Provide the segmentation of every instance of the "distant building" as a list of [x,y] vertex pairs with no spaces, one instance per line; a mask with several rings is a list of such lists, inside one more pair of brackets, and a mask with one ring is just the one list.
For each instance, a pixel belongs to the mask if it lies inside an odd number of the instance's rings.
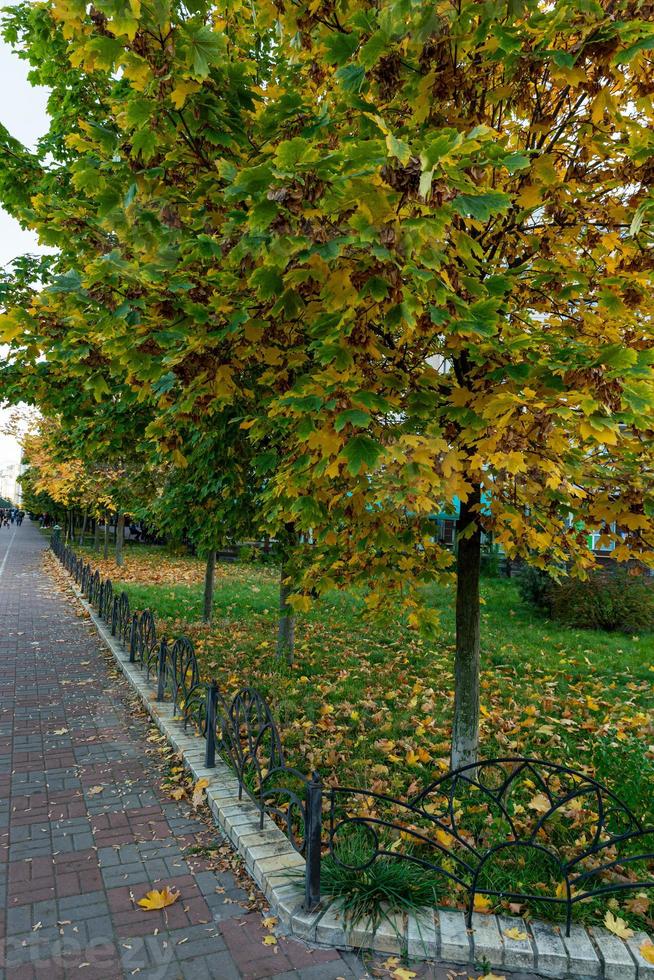
[[18,480],[21,470],[21,463],[11,463],[5,464],[0,468],[0,497],[4,497],[16,504],[20,503],[21,497],[21,489]]

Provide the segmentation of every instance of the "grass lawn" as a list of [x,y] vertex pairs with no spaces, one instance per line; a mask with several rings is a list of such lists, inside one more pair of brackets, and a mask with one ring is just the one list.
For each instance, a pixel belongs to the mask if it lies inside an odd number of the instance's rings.
[[[201,624],[203,563],[195,558],[170,555],[161,548],[127,547],[123,569],[87,553],[97,567],[128,593],[132,609],[152,608],[165,631],[193,638],[205,678],[215,677],[228,694],[248,684],[257,687],[269,700],[281,726],[289,762],[306,772],[316,767],[328,781],[403,797],[410,796],[447,770],[453,693],[453,593],[445,587],[429,589],[429,601],[441,611],[442,634],[434,641],[424,642],[400,622],[381,628],[363,620],[361,599],[353,593],[333,593],[318,601],[310,613],[298,618],[296,664],[290,668],[274,659],[278,597],[278,569],[256,565],[222,563],[217,569],[213,625]],[[532,755],[593,772],[639,814],[654,823],[654,635],[629,636],[569,629],[553,624],[522,604],[513,581],[486,579],[483,584],[482,645],[482,756]]]

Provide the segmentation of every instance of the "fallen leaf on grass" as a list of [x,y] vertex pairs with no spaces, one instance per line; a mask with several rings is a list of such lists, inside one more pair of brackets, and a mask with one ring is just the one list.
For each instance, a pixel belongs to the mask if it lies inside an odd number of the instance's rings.
[[208,779],[202,778],[195,783],[192,796],[192,805],[196,810],[203,801],[206,787],[209,785]]
[[100,785],[96,785],[89,788],[87,794],[92,796],[97,795],[103,792],[104,787]]
[[538,793],[528,803],[529,808],[541,813],[545,813],[551,809],[551,804],[546,795],[542,793]]
[[503,931],[503,935],[508,938],[520,941],[528,940],[528,935],[526,932],[522,931],[516,927],[513,927]]
[[651,942],[646,942],[640,946],[639,951],[644,960],[650,963],[654,964],[654,944]]
[[170,886],[166,886],[162,891],[153,890],[147,893],[145,897],[139,900],[137,904],[147,910],[157,910],[165,908],[173,904],[180,896],[180,892],[171,890]]
[[626,908],[633,913],[639,915],[645,915],[648,911],[650,903],[650,898],[646,893],[642,892],[625,902]]
[[629,927],[625,920],[619,917],[616,917],[612,912],[607,911],[604,918],[604,926],[611,932],[623,939],[627,939],[633,936],[634,932]]
[[263,937],[262,943],[267,946],[272,946],[277,944],[277,940],[275,936],[271,935],[267,935]]
[[488,897],[484,895],[479,894],[475,894],[474,901],[474,911],[482,913],[488,912],[491,908],[492,903]]

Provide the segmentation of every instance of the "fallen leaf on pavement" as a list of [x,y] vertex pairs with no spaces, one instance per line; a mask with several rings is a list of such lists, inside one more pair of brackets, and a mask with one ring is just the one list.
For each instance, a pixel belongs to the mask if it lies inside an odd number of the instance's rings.
[[604,918],[604,926],[611,932],[623,939],[627,939],[633,936],[634,932],[629,927],[625,920],[619,917],[616,917],[612,912],[607,911]]
[[265,935],[262,941],[264,945],[268,946],[272,946],[277,944],[277,940],[275,936],[271,935]]
[[654,964],[654,944],[651,942],[645,942],[640,946],[639,951],[642,957],[648,962]]
[[138,901],[138,905],[148,910],[155,910],[162,909],[171,905],[180,897],[180,892],[171,890],[168,885],[160,891],[154,890],[147,893],[146,896]]
[[503,931],[504,936],[511,939],[522,941],[527,940],[528,936],[527,932],[519,930],[516,926]]
[[202,778],[195,783],[192,796],[192,806],[197,809],[203,800],[206,788],[209,784],[208,779]]
[[103,792],[104,786],[98,785],[90,787],[87,793],[92,796],[97,795]]

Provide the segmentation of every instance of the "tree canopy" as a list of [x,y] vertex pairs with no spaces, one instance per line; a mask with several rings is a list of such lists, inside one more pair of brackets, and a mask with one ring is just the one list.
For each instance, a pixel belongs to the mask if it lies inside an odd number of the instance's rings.
[[[0,333],[14,353],[5,374],[11,396],[78,404],[80,398],[105,406],[124,402],[149,414],[145,432],[159,461],[194,474],[170,487],[255,484],[259,528],[277,536],[310,537],[294,567],[290,605],[305,610],[317,591],[363,583],[371,613],[406,616],[417,629],[437,628],[423,585],[458,572],[455,762],[475,758],[479,659],[479,555],[482,530],[512,557],[585,575],[595,560],[583,528],[599,529],[617,560],[654,564],[652,245],[654,30],[646,8],[631,0],[458,2],[370,4],[367,0],[195,3],[61,0],[55,4],[23,4],[6,14],[5,31],[31,63],[34,81],[51,86],[51,129],[32,154],[4,132],[0,195],[8,209],[59,251],[48,286],[6,313]],[[457,556],[437,541],[433,517],[460,504]],[[249,477],[238,476],[246,440]],[[203,453],[215,432],[222,433],[220,446]]]

